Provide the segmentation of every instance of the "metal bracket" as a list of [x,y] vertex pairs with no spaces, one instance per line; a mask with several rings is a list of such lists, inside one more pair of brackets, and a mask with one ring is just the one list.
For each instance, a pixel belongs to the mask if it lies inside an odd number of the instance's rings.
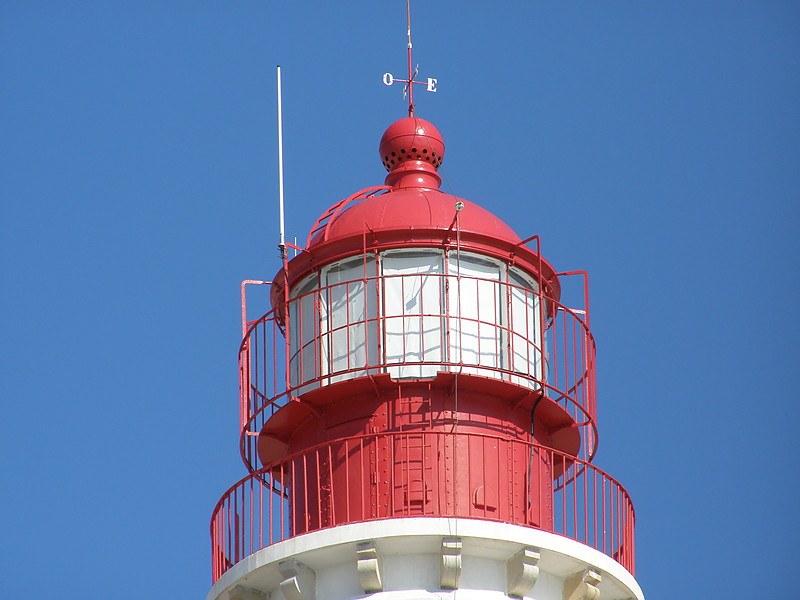
[[601,582],[601,576],[598,572],[591,569],[588,569],[577,573],[567,579],[564,584],[563,597],[564,600],[599,600],[600,596],[600,591],[596,586]]
[[539,573],[538,562],[540,558],[540,550],[529,547],[525,547],[517,553],[506,562],[507,586],[507,594],[513,597],[522,598],[530,591],[535,583]]

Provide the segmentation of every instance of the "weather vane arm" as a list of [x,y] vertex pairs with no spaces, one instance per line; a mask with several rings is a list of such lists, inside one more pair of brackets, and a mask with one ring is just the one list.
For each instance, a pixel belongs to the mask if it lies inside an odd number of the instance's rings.
[[410,0],[407,0],[407,79],[396,78],[389,72],[383,73],[382,80],[386,86],[390,86],[397,82],[404,83],[405,85],[403,90],[404,98],[408,97],[408,110],[409,116],[414,116],[414,110],[413,91],[415,85],[421,85],[425,86],[426,91],[436,92],[438,80],[429,76],[425,81],[416,81],[419,70],[419,66],[412,70],[413,64],[413,50],[411,30],[411,19]]

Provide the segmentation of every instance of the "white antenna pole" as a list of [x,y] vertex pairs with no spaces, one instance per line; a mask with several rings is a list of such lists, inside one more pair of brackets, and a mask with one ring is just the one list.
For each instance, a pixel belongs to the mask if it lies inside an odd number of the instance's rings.
[[279,238],[279,249],[283,258],[286,253],[285,244],[284,219],[284,199],[283,158],[282,110],[281,66],[277,65],[277,110],[278,132],[278,158],[279,180],[279,225],[280,229]]

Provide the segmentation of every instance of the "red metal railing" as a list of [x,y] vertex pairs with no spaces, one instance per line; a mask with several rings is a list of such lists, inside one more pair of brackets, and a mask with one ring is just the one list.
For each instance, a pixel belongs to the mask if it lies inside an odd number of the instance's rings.
[[[218,503],[211,518],[212,576],[215,582],[229,567],[256,551],[296,535],[348,523],[400,517],[459,517],[522,524],[565,536],[603,552],[634,573],[634,509],[626,490],[614,479],[590,463],[554,450],[522,441],[472,433],[412,431],[365,435],[335,440],[295,454],[252,473],[230,488]],[[420,468],[411,449],[421,448],[422,462],[434,467]]]
[[[250,325],[239,351],[240,403],[242,414],[242,455],[251,470],[257,470],[256,437],[273,412],[306,391],[343,379],[388,372],[394,376],[417,372],[417,376],[434,376],[436,371],[470,372],[542,391],[569,413],[582,432],[581,457],[590,460],[596,451],[595,405],[595,342],[581,312],[573,310],[536,291],[511,282],[452,275],[413,274],[361,278],[315,288],[289,299],[289,307],[279,315],[271,311]],[[462,309],[463,298],[451,291],[458,287],[476,294],[481,285],[493,295],[495,306],[487,313]],[[428,289],[429,295],[420,292],[417,305],[399,310],[387,309],[384,291],[388,284],[406,294],[405,289]],[[480,304],[478,297],[469,301],[473,307]],[[392,350],[390,336],[399,341]],[[412,352],[408,349],[409,339],[416,345]]]

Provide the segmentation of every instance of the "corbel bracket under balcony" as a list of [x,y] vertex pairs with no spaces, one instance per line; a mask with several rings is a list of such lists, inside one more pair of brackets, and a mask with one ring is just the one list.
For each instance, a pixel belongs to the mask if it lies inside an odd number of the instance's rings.
[[374,541],[358,543],[356,551],[357,559],[357,571],[360,584],[365,593],[373,593],[383,591],[382,575],[383,569],[383,558],[379,549]]
[[539,573],[538,562],[540,558],[540,553],[538,549],[528,547],[524,547],[506,562],[507,588],[507,594],[512,597],[521,598],[528,594],[535,583]]
[[566,580],[564,585],[563,596],[563,600],[600,600],[600,591],[597,587],[601,580],[601,575],[596,571],[590,569],[586,569],[573,575]]
[[441,589],[458,589],[460,579],[462,564],[461,556],[462,546],[461,538],[457,537],[446,537],[442,539],[441,550],[441,561],[440,584]]
[[316,584],[316,577],[314,571],[304,564],[293,559],[279,563],[278,569],[283,579],[280,584],[280,589],[287,600],[316,600],[315,592]]
[[263,592],[259,590],[248,588],[238,585],[228,592],[228,600],[269,600],[271,594]]

